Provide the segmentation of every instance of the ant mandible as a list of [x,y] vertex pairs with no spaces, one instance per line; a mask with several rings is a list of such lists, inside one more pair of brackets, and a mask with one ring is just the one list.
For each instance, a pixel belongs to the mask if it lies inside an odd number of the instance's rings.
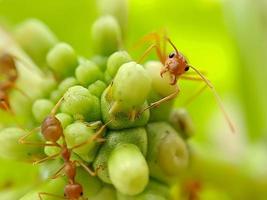
[[[34,164],[38,164],[54,158],[60,155],[63,158],[64,162],[63,166],[58,170],[52,178],[57,178],[63,170],[65,175],[66,175],[68,179],[68,183],[65,187],[64,192],[64,197],[58,196],[54,194],[43,192],[38,193],[40,200],[42,200],[42,196],[52,196],[58,198],[70,200],[77,200],[83,196],[83,189],[81,185],[75,181],[76,171],[77,164],[83,167],[90,175],[95,176],[96,172],[91,171],[83,162],[76,160],[70,160],[71,154],[73,150],[98,139],[106,127],[107,123],[100,128],[96,133],[96,134],[87,140],[68,149],[63,130],[62,126],[60,122],[55,116],[56,111],[64,99],[62,97],[51,111],[50,115],[46,117],[42,123],[41,128],[41,132],[43,136],[48,143],[39,143],[29,142],[24,140],[29,136],[35,131],[32,131],[20,138],[19,142],[22,144],[36,145],[41,146],[55,146],[61,148],[60,152],[42,159],[38,161],[34,162]],[[61,137],[63,140],[63,145],[59,144],[58,142]]]
[[[187,59],[183,55],[176,47],[172,41],[168,38],[164,31],[163,42],[163,46],[161,49],[161,36],[157,33],[152,33],[144,37],[142,42],[149,40],[155,40],[156,42],[149,47],[138,61],[139,63],[149,54],[151,50],[156,49],[157,55],[161,62],[163,66],[160,72],[160,75],[162,78],[165,73],[169,73],[171,79],[170,84],[176,86],[176,91],[154,103],[153,103],[144,110],[149,109],[158,106],[162,103],[166,101],[170,100],[176,97],[180,91],[179,87],[176,84],[179,79],[195,80],[199,81],[203,81],[207,84],[198,92],[198,94],[208,87],[210,88],[230,128],[232,132],[236,132],[233,124],[225,110],[222,101],[214,87],[210,81],[197,69],[188,63]],[[174,51],[167,56],[166,55],[166,41],[173,47]],[[196,72],[199,77],[195,77],[185,76],[185,73],[190,69]]]

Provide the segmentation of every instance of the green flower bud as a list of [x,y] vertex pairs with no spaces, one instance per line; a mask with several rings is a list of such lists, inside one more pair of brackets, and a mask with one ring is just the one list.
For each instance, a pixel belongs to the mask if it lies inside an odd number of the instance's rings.
[[122,193],[128,195],[135,195],[140,193],[144,190],[148,183],[149,177],[149,170],[145,159],[139,148],[135,145],[131,144],[120,144],[112,151],[110,156],[108,160],[108,169],[111,181],[117,190]]
[[152,200],[150,199],[157,200],[167,200],[171,199],[170,194],[170,188],[166,185],[152,179],[150,179],[148,184],[144,191],[140,194],[133,196],[125,195],[119,192],[117,192],[117,194],[118,200]]
[[64,94],[69,88],[73,86],[78,85],[78,81],[73,77],[69,77],[61,81],[59,85],[57,90],[53,91],[50,95],[50,99],[54,102],[57,103]]
[[51,112],[54,106],[53,102],[49,101],[51,100],[43,99],[39,99],[35,101],[32,107],[32,112],[34,116],[34,117],[38,123],[41,123]]
[[186,109],[181,109],[181,108],[179,109],[173,109],[169,117],[169,120],[171,124],[183,137],[183,138],[187,139],[193,135],[194,133],[194,128],[192,120],[189,114]]
[[170,78],[166,73],[166,75],[164,74],[162,78],[160,75],[160,73],[162,66],[163,68],[162,63],[161,63],[157,61],[149,61],[151,62],[147,62],[144,66],[146,70],[148,75],[151,77],[152,83],[152,89],[158,94],[163,97],[167,96],[176,91],[178,86],[176,85],[171,85],[170,82]]
[[75,73],[77,79],[80,84],[86,87],[91,84],[98,80],[104,80],[104,76],[100,69],[98,67],[94,62],[87,60],[79,65],[76,70]]
[[107,71],[111,77],[114,77],[119,69],[122,65],[131,61],[132,61],[132,59],[129,54],[125,51],[117,51],[110,56],[107,61]]
[[69,88],[78,84],[77,78],[76,80],[74,77],[69,77],[65,79],[59,84],[58,89],[62,94],[63,95]]
[[90,94],[90,92],[85,88],[81,86],[74,86],[70,88],[69,88],[65,94],[64,95],[64,100],[62,101],[61,108],[62,112],[64,112],[72,115],[75,117],[83,117],[88,121],[92,121],[99,120],[100,118],[100,103],[98,98]]
[[46,64],[46,56],[48,52],[57,42],[57,40],[55,36],[49,28],[42,22],[36,19],[30,19],[17,26],[16,30],[15,31],[15,37],[17,41],[20,45],[33,60],[40,66],[45,66]]
[[78,65],[78,59],[76,54],[72,47],[69,44],[65,43],[59,43],[56,45],[48,52],[47,57],[47,62],[49,66],[55,73],[59,78],[64,78],[70,76],[74,73],[75,69]]
[[92,27],[92,38],[94,46],[95,53],[107,56],[118,50],[122,39],[121,38],[121,32],[120,27],[116,19],[111,16],[103,16],[96,20]]
[[98,169],[98,177],[103,181],[107,183],[111,183],[109,176],[108,169],[108,164],[107,164],[110,154],[112,151],[118,144],[129,143],[133,144],[140,148],[140,151],[144,154],[142,155],[146,156],[147,150],[147,134],[144,128],[135,128],[131,129],[126,129],[119,131],[109,131],[106,137],[106,141],[101,147],[94,161],[93,165],[95,170]]
[[[23,161],[28,161],[43,155],[41,152],[42,152],[42,148],[40,147],[22,144],[19,144],[19,139],[23,136],[27,134],[27,132],[19,128],[7,128],[0,131],[0,141],[1,145],[0,146],[0,156],[1,158],[18,160]],[[33,135],[27,139],[37,142],[35,141],[40,141],[40,139],[37,134],[31,134]]]
[[134,62],[130,62],[122,65],[115,76],[112,88],[112,97],[114,101],[121,106],[123,110],[126,109],[132,109],[133,107],[137,107],[143,104],[146,100],[150,91],[151,87],[151,79],[144,68],[140,65]]
[[148,151],[147,160],[149,167],[151,176],[162,181],[170,182],[174,179],[184,171],[188,165],[189,155],[187,147],[183,140],[178,134],[171,126],[164,122],[158,122],[156,123],[151,123],[147,125],[148,139]]
[[102,72],[104,72],[106,70],[107,64],[107,57],[99,55],[97,55],[91,58],[91,60],[99,67]]
[[[162,121],[168,121],[169,117],[170,114],[173,107],[173,105],[175,101],[175,99],[173,99],[168,101],[167,101],[163,103],[158,106],[151,109],[150,110],[150,117],[149,121],[151,122]],[[153,103],[163,98],[164,97],[158,94],[153,90],[152,90],[149,95],[148,100],[149,104]]]
[[[34,190],[29,192],[21,198],[19,199],[22,200],[34,200],[39,198],[38,194],[40,193],[38,192],[45,192],[53,194],[64,197],[64,188],[66,184],[66,182],[63,177],[60,177],[60,178],[49,180],[38,187]],[[55,197],[47,196],[43,196],[43,199],[46,200],[55,200]]]
[[[72,147],[80,144],[87,141],[89,139],[95,134],[95,130],[85,124],[86,123],[80,122],[76,122],[72,124],[71,124],[65,128],[64,133],[68,147]],[[98,145],[96,141],[92,141],[91,143],[88,143],[78,148],[75,148],[74,151],[76,153],[84,160],[88,162],[92,161],[94,158],[99,145]]]
[[95,96],[100,98],[104,90],[106,89],[107,85],[102,81],[99,80],[93,83],[94,84],[89,85],[88,89],[91,94]]
[[102,189],[97,193],[98,194],[92,197],[90,197],[90,200],[117,200],[116,193],[115,189],[112,186],[108,185],[104,185],[104,187],[102,187]]
[[110,84],[113,78],[108,72],[109,71],[105,71],[104,74],[104,76],[105,82],[109,84],[109,82]]
[[[143,111],[144,109],[148,107],[148,105],[146,102],[142,105],[129,111],[119,111],[119,110],[112,113],[110,113],[110,109],[114,104],[113,102],[109,100],[109,92],[107,88],[102,95],[101,100],[101,106],[102,118],[105,123],[109,122],[108,125],[109,128],[117,130],[119,129],[136,127],[139,126],[144,126],[148,122],[150,114],[149,115],[150,111],[148,109],[146,110],[139,116],[139,112]],[[134,115],[134,118],[130,117]]]
[[72,122],[73,124],[73,118],[69,115],[65,113],[60,113],[56,114],[56,117],[60,122],[63,128],[64,128],[71,124]]
[[60,99],[62,96],[62,92],[58,90],[55,90],[50,93],[50,98],[49,98],[52,102],[57,103]]
[[[81,167],[79,167],[77,168],[76,181],[79,183],[83,186],[83,196],[88,198],[89,196],[91,200],[93,196],[97,195],[101,190],[102,188],[102,183],[97,177],[93,176],[92,176]],[[103,199],[105,199],[104,197]]]
[[111,5],[110,0],[99,0],[97,1],[98,9],[101,15],[108,15],[106,14],[113,15],[117,19],[119,23],[123,33],[125,34],[126,32],[128,20],[128,1],[126,0],[113,0]]

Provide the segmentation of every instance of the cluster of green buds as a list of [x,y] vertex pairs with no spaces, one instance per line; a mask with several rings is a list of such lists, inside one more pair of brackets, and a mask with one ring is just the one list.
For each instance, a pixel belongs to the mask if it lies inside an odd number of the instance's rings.
[[[113,16],[103,16],[96,20],[92,27],[92,38],[95,55],[89,59],[79,56],[71,45],[59,41],[49,29],[41,22],[37,20],[29,20],[18,26],[15,32],[15,37],[17,42],[39,68],[43,81],[33,82],[26,85],[19,86],[24,92],[31,94],[31,84],[41,84],[50,85],[43,88],[42,93],[30,96],[32,101],[27,101],[31,115],[27,115],[26,125],[31,129],[40,126],[56,105],[60,104],[55,116],[61,123],[66,141],[69,148],[84,142],[82,146],[73,150],[72,159],[81,160],[94,170],[98,176],[92,176],[79,166],[77,170],[76,181],[84,187],[83,196],[92,200],[102,199],[109,200],[113,199],[124,200],[134,199],[143,200],[166,200],[171,199],[170,189],[179,179],[188,167],[189,163],[189,151],[186,140],[193,132],[190,118],[185,110],[174,108],[174,99],[163,103],[154,108],[147,109],[149,105],[175,92],[177,86],[170,85],[167,77],[160,77],[160,71],[163,65],[157,61],[149,61],[144,64],[138,63],[131,57],[127,51],[121,49],[122,37],[122,32],[119,24]],[[14,128],[5,128],[0,131],[0,156],[25,161],[31,161],[60,152],[59,148],[52,146],[34,146],[17,143],[22,136],[27,134],[27,130],[20,127]],[[68,183],[63,176],[53,180],[48,179],[62,162],[60,156],[52,160],[45,162],[40,168],[44,181],[39,186],[21,198],[21,200],[27,200],[38,199],[38,192],[45,192],[63,196],[64,186]],[[37,130],[28,140],[41,143],[46,141]],[[105,131],[98,140],[86,141],[96,135],[98,130],[102,125],[106,125]],[[48,196],[42,199],[53,199]],[[23,107],[25,100],[20,102]]]

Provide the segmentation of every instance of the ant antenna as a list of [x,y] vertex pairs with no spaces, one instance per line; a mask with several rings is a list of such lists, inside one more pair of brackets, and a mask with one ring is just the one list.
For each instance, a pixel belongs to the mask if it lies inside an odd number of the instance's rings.
[[215,89],[215,88],[207,78],[198,70],[194,67],[190,65],[187,66],[191,68],[201,77],[201,78],[207,85],[210,88],[214,95],[217,103],[221,110],[230,128],[233,133],[235,132],[235,128],[230,118],[224,108],[222,101],[220,97]]
[[176,47],[171,40],[167,37],[166,38],[166,39],[174,49],[177,55],[179,54],[177,48]]

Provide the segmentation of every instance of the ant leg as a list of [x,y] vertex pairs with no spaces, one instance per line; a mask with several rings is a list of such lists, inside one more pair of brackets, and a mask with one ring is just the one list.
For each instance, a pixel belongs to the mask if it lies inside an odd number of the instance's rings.
[[[137,47],[141,45],[142,43],[153,40],[156,44],[153,45],[157,46],[156,51],[157,55],[163,65],[165,62],[165,55],[163,55],[163,53],[161,49],[160,42],[160,35],[158,33],[154,32],[155,33],[151,33],[147,35],[146,35],[135,44],[134,47]],[[150,46],[149,48],[151,48]],[[143,57],[145,57],[144,55]]]
[[204,80],[198,77],[196,77],[181,75],[183,76],[178,77],[181,79],[187,80],[198,81],[202,81]]
[[64,163],[61,168],[60,166],[60,170],[59,168],[58,171],[54,172],[56,173],[49,178],[51,179],[55,179],[61,175],[62,174],[60,174],[63,169],[64,169],[65,165]]
[[149,52],[150,54],[151,52],[155,47],[157,55],[159,58],[162,64],[164,64],[164,60],[161,53],[160,52],[160,46],[159,48],[158,44],[153,44],[149,46],[143,54],[138,60],[137,63],[141,63],[146,56],[148,56]]
[[77,160],[75,160],[74,163],[76,164],[77,163],[82,167],[84,168],[86,172],[87,172],[92,176],[96,176],[97,175],[97,171],[94,171],[87,166],[85,166],[87,165],[82,162]]
[[51,115],[55,115],[55,114],[60,106],[63,100],[64,100],[64,96],[62,96],[58,101],[51,111],[50,115],[51,113]]
[[189,104],[198,96],[209,86],[205,85],[198,90],[198,91],[185,101],[184,105],[187,106]]
[[190,65],[187,66],[191,68],[200,76],[200,77],[206,84],[210,89],[214,96],[218,105],[222,112],[226,121],[227,122],[229,127],[233,134],[235,132],[235,128],[234,125],[231,120],[224,108],[222,101],[215,88],[211,82],[197,69],[194,67]]
[[107,122],[106,124],[102,125],[98,131],[86,141],[76,145],[69,149],[71,150],[75,149],[87,144],[92,142],[100,138],[101,134],[102,134],[106,127],[111,121]]
[[41,197],[43,196],[47,196],[54,197],[60,199],[68,199],[65,197],[61,196],[49,193],[43,192],[39,192],[38,194],[39,200],[45,200]]
[[13,115],[14,115],[14,114],[10,107],[9,103],[5,100],[1,99],[0,102],[0,108],[1,108],[6,111]]
[[46,161],[54,158],[61,154],[61,152],[54,154],[50,156],[44,158],[40,160],[34,162],[33,164],[36,165]]
[[180,91],[177,87],[177,90],[169,95],[163,98],[158,101],[155,102],[151,104],[146,108],[139,113],[139,116],[145,111],[148,109],[149,109],[159,106],[161,104],[174,98],[179,94]]
[[25,140],[25,139],[34,133],[36,133],[34,132],[40,128],[41,127],[36,127],[38,128],[35,128],[25,135],[20,138],[19,141],[20,144],[32,145],[41,146],[55,146],[59,147],[61,146],[56,143],[46,143],[30,142]]

